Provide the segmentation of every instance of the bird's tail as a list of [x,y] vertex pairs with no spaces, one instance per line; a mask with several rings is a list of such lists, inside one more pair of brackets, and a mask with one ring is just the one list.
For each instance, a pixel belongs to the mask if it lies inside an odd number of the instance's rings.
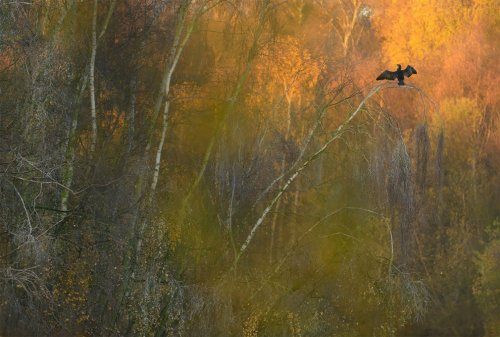
[[398,80],[398,85],[400,86],[404,86],[404,80]]

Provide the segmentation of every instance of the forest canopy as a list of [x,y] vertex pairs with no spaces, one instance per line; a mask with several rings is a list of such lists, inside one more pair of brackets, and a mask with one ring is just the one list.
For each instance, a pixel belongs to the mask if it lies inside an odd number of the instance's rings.
[[[0,336],[251,336],[489,336],[500,336],[500,186],[499,71],[500,12],[497,0],[0,0]],[[374,81],[384,69],[395,70],[397,64],[414,66],[418,71],[402,85]]]

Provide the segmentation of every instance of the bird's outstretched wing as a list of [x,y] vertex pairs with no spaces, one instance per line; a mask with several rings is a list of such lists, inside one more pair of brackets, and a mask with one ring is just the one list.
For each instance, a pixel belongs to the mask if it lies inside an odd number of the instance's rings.
[[417,74],[417,71],[410,65],[408,65],[403,72],[406,77],[410,77],[413,74]]
[[396,72],[388,71],[390,70],[385,70],[384,72],[379,75],[376,79],[377,80],[392,80],[396,79]]

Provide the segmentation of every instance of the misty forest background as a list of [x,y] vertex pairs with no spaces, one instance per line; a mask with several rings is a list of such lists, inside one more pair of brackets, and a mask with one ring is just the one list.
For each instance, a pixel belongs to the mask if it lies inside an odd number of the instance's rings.
[[[496,0],[68,0],[2,0],[0,8],[0,336],[500,336],[500,191],[499,72],[500,10]],[[384,69],[395,69],[397,63],[414,66],[419,73],[406,80],[408,86],[373,81]]]

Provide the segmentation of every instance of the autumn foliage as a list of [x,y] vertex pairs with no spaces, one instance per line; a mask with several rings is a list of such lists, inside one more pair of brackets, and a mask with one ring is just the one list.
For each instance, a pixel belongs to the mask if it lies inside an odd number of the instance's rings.
[[[0,1],[0,321],[0,336],[500,336],[500,155],[498,49],[500,23],[499,4],[494,0],[229,0],[50,0],[28,1]],[[381,72],[397,66],[410,64],[419,71],[398,88],[397,83],[374,81]]]

